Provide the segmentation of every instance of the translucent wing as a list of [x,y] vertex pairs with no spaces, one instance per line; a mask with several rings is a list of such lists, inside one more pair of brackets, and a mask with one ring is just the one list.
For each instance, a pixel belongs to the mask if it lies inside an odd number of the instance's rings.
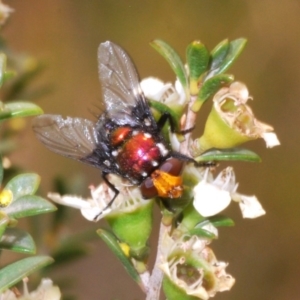
[[139,101],[145,104],[145,100],[139,84],[139,78],[134,65],[130,58],[122,48],[111,42],[108,41],[100,44],[98,51],[99,75],[102,86],[103,94],[106,105],[107,115],[112,119],[117,120],[119,125],[126,124],[130,124],[135,121],[131,115],[133,109]]
[[91,154],[98,143],[98,138],[94,123],[88,120],[79,118],[72,118],[68,117],[64,119],[61,115],[42,115],[33,119],[33,123],[32,126],[35,133],[39,140],[49,149],[58,154],[78,160],[84,161],[84,157]]

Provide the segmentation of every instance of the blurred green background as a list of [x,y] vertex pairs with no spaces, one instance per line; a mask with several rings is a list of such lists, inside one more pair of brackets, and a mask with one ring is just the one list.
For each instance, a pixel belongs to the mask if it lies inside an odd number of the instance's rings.
[[[253,1],[249,0],[141,0],[88,0],[53,0],[33,1],[9,0],[5,2],[16,10],[2,32],[10,47],[16,51],[34,55],[47,63],[47,68],[35,85],[50,84],[53,88],[52,92],[38,100],[38,104],[48,113],[93,118],[90,112],[101,100],[101,92],[98,80],[96,51],[100,42],[111,40],[123,46],[135,61],[141,77],[156,76],[166,81],[174,81],[174,76],[168,65],[148,44],[152,39],[160,38],[172,45],[183,57],[188,43],[198,38],[211,49],[224,38],[234,39],[240,37],[248,38],[246,49],[230,71],[237,79],[246,83],[254,100],[251,105],[258,119],[273,125],[282,145],[271,150],[267,149],[261,140],[244,145],[260,154],[263,160],[262,164],[234,163],[240,192],[249,195],[255,194],[263,205],[267,212],[266,216],[253,220],[243,220],[237,207],[233,205],[225,213],[236,220],[236,227],[221,229],[219,240],[212,244],[218,259],[229,262],[228,272],[234,276],[237,281],[231,292],[220,293],[214,299],[274,299],[300,299],[300,245],[299,162],[300,145],[299,141],[300,87],[300,2],[295,0],[276,1],[268,0]],[[80,299],[120,299],[124,300],[143,299],[143,295],[127,275],[120,264],[101,241],[94,242],[92,255],[64,268],[59,274],[77,275],[76,291]],[[21,147],[13,154],[12,161],[28,170],[36,172],[42,176],[42,191],[44,195],[51,189],[51,177],[61,174],[67,178],[84,177],[86,185],[99,182],[99,171],[51,153],[42,146],[34,137],[28,121],[26,133],[21,137]],[[76,218],[73,228],[67,229],[72,233],[88,225],[78,212],[74,212]],[[228,165],[224,162],[221,167]]]

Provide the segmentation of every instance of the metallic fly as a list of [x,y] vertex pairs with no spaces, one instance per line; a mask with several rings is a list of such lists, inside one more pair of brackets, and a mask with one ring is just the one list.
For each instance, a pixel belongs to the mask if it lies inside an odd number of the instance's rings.
[[33,119],[33,130],[40,141],[49,149],[59,154],[88,164],[101,169],[103,179],[115,193],[107,207],[111,205],[120,191],[109,180],[108,174],[115,174],[125,179],[134,185],[139,185],[144,198],[151,198],[156,196],[172,198],[177,198],[181,196],[183,191],[181,173],[184,161],[193,161],[192,159],[169,149],[168,145],[161,133],[162,128],[167,121],[172,122],[170,115],[165,112],[156,123],[148,103],[139,84],[139,78],[135,66],[125,51],[114,43],[108,41],[100,44],[98,51],[99,73],[106,109],[96,123],[86,119],[69,117],[65,118],[59,115],[42,115]]

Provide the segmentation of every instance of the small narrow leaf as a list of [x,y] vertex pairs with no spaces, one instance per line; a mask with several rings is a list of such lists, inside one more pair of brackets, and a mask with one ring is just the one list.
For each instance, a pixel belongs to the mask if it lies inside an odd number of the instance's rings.
[[138,273],[132,264],[129,258],[125,255],[120,246],[116,237],[111,233],[106,230],[102,229],[97,230],[97,233],[100,237],[112,251],[121,262],[128,273],[137,284],[143,289],[144,289],[142,282]]
[[206,70],[208,65],[209,59],[209,53],[207,49],[204,44],[203,44],[199,41],[195,41],[188,45],[187,50],[187,62],[189,67],[190,73],[190,77],[193,79],[198,79]]
[[17,200],[18,198],[23,196],[26,195],[33,195],[36,191],[38,187],[40,182],[40,177],[36,174],[32,173],[29,173],[25,174],[17,175],[9,181],[5,187],[5,189],[11,190],[13,194],[13,201]]
[[6,63],[7,59],[5,54],[4,53],[0,53],[0,87],[2,86],[5,79],[6,65]]
[[214,70],[220,67],[228,53],[229,49],[229,43],[228,39],[226,39],[222,41],[211,51],[211,65],[210,69],[213,70]]
[[204,82],[199,92],[197,99],[194,103],[192,107],[193,112],[197,112],[200,108],[204,102],[214,95],[221,87],[234,81],[234,76],[229,74],[219,74],[208,79]]
[[195,235],[201,238],[215,239],[216,237],[217,236],[213,233],[205,229],[201,228],[197,228],[199,227],[195,228],[189,231],[190,236],[191,235]]
[[0,185],[2,183],[3,177],[3,171],[2,158],[0,154]]
[[161,40],[155,40],[149,44],[162,55],[167,61],[178,78],[184,88],[187,89],[188,83],[187,75],[185,70],[184,65],[178,54],[176,53],[174,49],[165,42]]
[[9,222],[9,217],[5,214],[1,212],[0,213],[0,240],[5,231]]
[[[209,73],[208,77],[211,77],[218,74],[223,73],[227,70],[229,69],[229,68],[242,52],[246,44],[247,40],[243,38],[242,38],[231,41],[229,44],[229,49],[228,49],[226,57],[222,59],[222,63],[220,58],[219,63],[215,63],[216,68],[211,68],[211,70]],[[224,54],[226,50],[224,47]],[[215,53],[211,55],[217,55]]]
[[192,95],[196,95],[198,93],[199,89],[198,85],[199,83],[200,76],[205,72],[206,72],[208,65],[210,56],[208,51],[204,44],[203,44],[199,41],[195,41],[188,45],[186,52],[187,59],[187,63],[189,68],[190,76],[190,91]]
[[21,102],[11,102],[4,104],[4,108],[3,109],[0,113],[0,120],[3,120],[11,118],[20,117],[24,117],[38,115],[43,113],[43,110],[38,106],[37,105],[30,102],[25,102],[19,101]]
[[52,203],[45,199],[41,197],[33,195],[26,195],[19,198],[10,205],[2,210],[9,215],[9,216],[17,219],[34,215],[51,212],[56,210],[56,208]]
[[39,269],[53,262],[53,260],[51,257],[43,256],[34,256],[36,257],[31,257],[20,260],[9,265],[5,267],[0,270],[0,293],[13,286],[25,277],[29,275]]
[[207,218],[204,220],[200,222],[196,225],[196,228],[201,228],[209,224],[213,224],[216,227],[228,227],[233,226],[235,225],[233,220],[225,216],[219,215],[218,215],[211,217]]
[[168,106],[163,103],[157,101],[151,100],[149,100],[150,107],[155,109],[156,110],[161,114],[163,114],[167,112],[171,117],[173,122],[174,122],[175,131],[180,131],[180,124],[179,124],[182,112],[182,108],[175,111]]
[[36,250],[35,245],[35,244],[32,238],[27,232],[17,228],[7,228],[5,232],[0,240],[0,249],[5,249],[17,252],[30,254],[34,254]]
[[235,225],[234,221],[232,219],[225,216],[220,215],[218,216],[219,215],[211,217],[210,216],[209,221],[216,227],[230,227]]
[[232,148],[228,149],[212,149],[195,158],[196,162],[213,161],[237,161],[256,162],[261,162],[261,158],[255,153],[247,149],[235,148]]

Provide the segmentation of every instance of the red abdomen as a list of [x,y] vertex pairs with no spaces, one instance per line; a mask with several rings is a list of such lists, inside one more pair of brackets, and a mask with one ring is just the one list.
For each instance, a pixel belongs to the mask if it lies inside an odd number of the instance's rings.
[[[125,174],[129,180],[137,181],[141,182],[145,178],[149,176],[153,170],[157,168],[157,164],[158,165],[162,158],[161,152],[152,136],[149,134],[140,131],[135,134],[131,131],[131,135],[126,129],[126,138],[117,150],[116,157],[116,162],[119,166],[120,171]],[[123,129],[121,133],[124,133]]]

